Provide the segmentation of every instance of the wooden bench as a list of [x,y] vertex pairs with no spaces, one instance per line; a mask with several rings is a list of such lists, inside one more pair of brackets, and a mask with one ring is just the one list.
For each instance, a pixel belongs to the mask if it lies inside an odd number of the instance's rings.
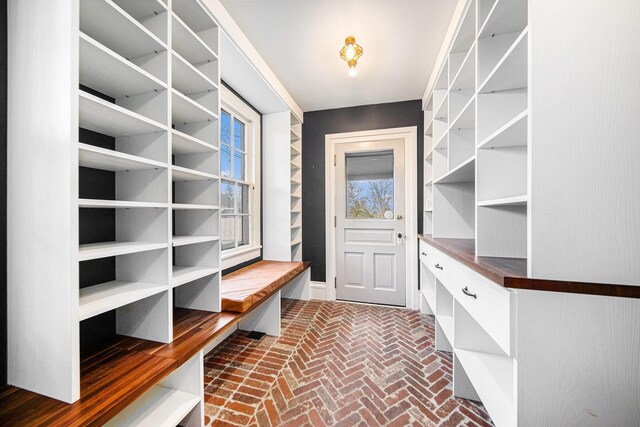
[[[251,300],[241,304],[245,311],[240,312],[222,311],[218,313],[178,308],[174,309],[173,341],[167,344],[117,335],[110,341],[81,356],[81,398],[72,405],[16,387],[7,386],[0,393],[0,425],[51,425],[70,426],[101,425],[115,416],[151,388],[201,351],[208,351],[236,329],[244,329],[254,324],[260,327],[265,317],[272,318],[277,314],[265,309],[276,295],[279,299],[281,289],[284,297],[294,297],[306,291],[295,279],[309,279],[301,275],[308,271],[310,264],[300,262],[286,263],[263,261],[223,277],[223,289],[235,290],[225,295],[238,297],[242,295]],[[251,288],[252,277],[261,285],[255,297],[247,292]],[[37,376],[37,366],[33,373]],[[280,314],[278,301],[278,319]]]

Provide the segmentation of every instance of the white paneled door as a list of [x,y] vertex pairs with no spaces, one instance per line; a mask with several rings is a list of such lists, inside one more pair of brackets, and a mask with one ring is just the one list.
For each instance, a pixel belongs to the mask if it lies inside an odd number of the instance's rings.
[[406,304],[405,261],[405,238],[404,139],[391,139],[379,141],[340,144],[336,145],[335,172],[335,198],[336,280],[336,299],[343,300],[402,306]]

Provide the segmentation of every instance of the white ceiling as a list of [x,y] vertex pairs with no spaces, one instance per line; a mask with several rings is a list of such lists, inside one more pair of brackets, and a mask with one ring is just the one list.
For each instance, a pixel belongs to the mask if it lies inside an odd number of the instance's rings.
[[[303,110],[307,111],[417,99],[422,97],[456,4],[456,0],[220,0],[227,10]],[[348,76],[346,63],[338,56],[347,35],[353,35],[365,51],[358,63],[358,75],[355,79]]]

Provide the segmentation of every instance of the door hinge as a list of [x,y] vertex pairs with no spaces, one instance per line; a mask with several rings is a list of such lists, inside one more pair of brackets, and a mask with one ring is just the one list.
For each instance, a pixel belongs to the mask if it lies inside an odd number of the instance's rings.
[[334,155],[334,166],[336,166],[337,162],[337,155]]
[[334,277],[334,288],[338,289],[337,288],[337,277]]
[[334,216],[334,228],[337,227],[337,216]]

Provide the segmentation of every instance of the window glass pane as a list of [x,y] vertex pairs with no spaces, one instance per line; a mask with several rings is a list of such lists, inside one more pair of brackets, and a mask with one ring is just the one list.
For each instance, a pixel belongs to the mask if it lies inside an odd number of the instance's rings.
[[244,180],[245,173],[244,168],[244,161],[245,155],[235,150],[234,154],[234,158],[233,179]]
[[231,118],[230,114],[223,110],[222,109],[221,113],[220,138],[222,143],[231,146]]
[[221,216],[221,230],[222,250],[230,249],[235,247],[234,228],[234,216]]
[[249,186],[247,185],[239,184],[237,188],[238,188],[237,202],[238,202],[237,211],[239,213],[245,214],[249,214]]
[[[356,153],[346,155],[346,219],[393,219],[394,215],[393,208],[394,199],[393,160],[393,151]],[[389,212],[389,218],[385,217],[385,212]]]
[[237,241],[238,246],[249,245],[249,216],[237,216],[236,219],[236,235],[238,242]]
[[235,184],[227,181],[222,180],[220,190],[221,194],[222,214],[235,214]]
[[222,144],[221,147],[221,159],[220,161],[221,175],[227,177],[231,177],[231,149],[229,146]]
[[244,137],[244,133],[245,125],[240,121],[234,118],[234,147],[239,150],[245,151]]

